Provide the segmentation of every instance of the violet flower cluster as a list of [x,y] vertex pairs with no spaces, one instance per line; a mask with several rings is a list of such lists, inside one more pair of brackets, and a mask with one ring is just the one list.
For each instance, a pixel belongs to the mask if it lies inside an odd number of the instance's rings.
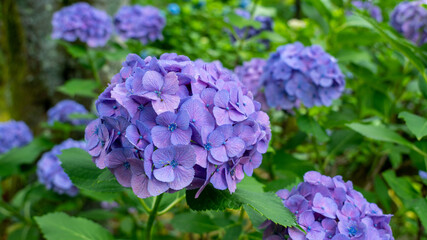
[[[273,19],[267,16],[260,16],[255,16],[255,20],[261,23],[261,28],[247,27],[242,28],[234,27],[234,30],[237,35],[240,39],[244,38],[245,39],[249,39],[260,34],[261,32],[266,31],[272,31],[273,29]],[[240,16],[249,20],[251,16],[249,12],[245,10],[241,9],[237,9],[236,8],[235,13]],[[269,41],[267,40],[261,40],[261,44],[262,43],[268,47],[269,45]],[[231,33],[230,35],[232,42],[236,42],[236,39]]]
[[165,18],[163,17],[158,9],[152,6],[146,6],[135,5],[131,6],[123,6],[116,14],[114,18],[114,23],[116,31],[121,38],[125,40],[130,39],[134,39],[138,40],[144,44],[154,41],[158,39],[162,40],[163,38],[162,31],[165,26],[166,22]]
[[427,4],[427,0],[419,0],[417,1],[410,1],[412,2],[404,1],[397,5],[391,14],[390,19],[390,23],[392,27],[396,29],[396,31],[400,33],[407,39],[420,46],[427,43],[427,9],[421,5]]
[[290,191],[285,189],[277,191],[277,194],[282,200],[285,207],[295,214],[299,225],[306,231],[306,235],[297,228],[286,228],[280,225],[275,224],[269,220],[265,221],[260,228],[265,228],[263,239],[274,240],[284,239],[335,240],[350,240],[355,239],[362,240],[375,239],[390,240],[394,239],[389,224],[392,215],[384,214],[382,210],[374,203],[370,203],[365,199],[361,193],[353,189],[353,185],[351,181],[344,182],[341,176],[329,177],[314,171],[310,171],[305,174],[304,181]]
[[29,127],[24,122],[11,120],[7,122],[0,122],[0,154],[5,153],[14,148],[21,147],[25,146],[33,140],[33,135]]
[[61,166],[61,163],[58,157],[64,149],[74,148],[78,148],[85,149],[86,145],[84,141],[76,141],[69,138],[60,144],[53,147],[51,151],[44,153],[42,157],[37,164],[37,173],[39,181],[46,186],[47,189],[52,190],[60,194],[66,194],[70,196],[74,196],[78,194],[78,189],[73,184],[70,179]]
[[378,22],[382,22],[383,20],[382,13],[380,8],[369,1],[352,1],[352,5],[357,8],[361,10],[364,10],[368,12],[372,18],[373,18]]
[[344,76],[339,68],[336,59],[324,51],[321,46],[315,45],[305,47],[299,42],[278,47],[276,52],[272,53],[266,64],[262,77],[262,81],[265,87],[265,96],[269,107],[287,110],[297,107],[302,103],[309,108],[315,106],[327,106],[331,105],[333,100],[340,97],[345,87],[345,81]]
[[84,2],[79,2],[67,7],[65,7],[54,13],[52,21],[53,31],[52,38],[57,39],[62,39],[69,42],[73,42],[79,40],[86,43],[91,47],[97,47],[104,46],[111,36],[112,30],[112,23],[111,19],[106,12],[95,8]]
[[116,177],[119,183],[125,187],[131,187],[138,197],[144,198],[182,189],[199,189],[199,194],[207,184],[212,183],[215,188],[234,192],[237,183],[243,179],[245,173],[250,176],[261,163],[262,154],[266,152],[271,137],[270,122],[267,114],[260,111],[260,104],[253,100],[252,92],[245,90],[233,72],[222,67],[221,62],[206,63],[200,60],[192,61],[187,57],[173,54],[164,54],[158,59],[151,57],[143,59],[135,54],[128,55],[119,73],[113,77],[112,82],[99,97],[96,103],[99,118],[90,123],[86,129],[85,137],[88,151],[99,168],[108,168]]
[[86,125],[89,121],[85,119],[76,119],[70,118],[70,115],[75,114],[87,114],[88,112],[83,105],[80,104],[72,100],[63,100],[58,103],[53,107],[49,109],[47,113],[48,117],[48,123],[52,126],[55,121],[63,123],[68,123],[74,125]]
[[261,81],[261,77],[263,73],[264,66],[266,65],[266,61],[263,59],[258,58],[254,58],[247,62],[244,62],[242,66],[237,66],[234,71],[239,78],[239,79],[247,89],[253,93],[255,95],[257,95],[257,93],[262,84]]

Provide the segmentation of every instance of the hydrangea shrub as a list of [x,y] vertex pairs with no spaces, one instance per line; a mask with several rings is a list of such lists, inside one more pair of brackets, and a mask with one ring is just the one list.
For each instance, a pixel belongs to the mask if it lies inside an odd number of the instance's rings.
[[285,189],[277,191],[277,195],[282,199],[284,206],[296,215],[297,221],[307,234],[305,234],[297,228],[287,228],[275,224],[269,220],[265,221],[260,227],[264,229],[264,235],[263,239],[275,240],[284,239],[305,239],[314,240],[325,239],[340,240],[363,239],[379,239],[390,240],[394,239],[392,233],[389,223],[392,215],[384,214],[382,210],[374,203],[370,203],[365,199],[361,193],[353,189],[353,185],[351,181],[345,182],[341,176],[329,177],[314,171],[309,171],[304,176],[304,181],[290,191]]
[[136,195],[141,198],[158,195],[167,191],[176,191],[184,188],[201,190],[210,182],[216,189],[235,191],[237,183],[243,179],[245,173],[251,177],[254,168],[261,166],[262,154],[266,152],[271,136],[270,124],[268,115],[260,110],[260,104],[254,100],[251,92],[244,88],[232,71],[224,68],[220,62],[205,63],[201,60],[191,61],[188,57],[175,54],[164,54],[158,59],[151,57],[143,59],[134,54],[129,54],[120,72],[116,74],[107,88],[98,98],[96,105],[99,117],[88,125],[85,136],[88,145],[87,149],[98,168],[109,168],[116,177],[119,183],[126,187],[131,187]]
[[427,43],[427,9],[421,5],[427,4],[427,0],[419,0],[417,1],[405,1],[398,4],[395,8],[391,14],[390,19],[390,23],[394,29],[400,33],[406,38],[416,44],[420,46]]
[[11,120],[7,122],[0,122],[0,154],[5,153],[14,148],[19,147],[25,146],[33,140],[33,135],[29,127],[24,122]]
[[163,38],[162,31],[165,26],[166,22],[165,18],[162,16],[160,11],[156,8],[152,6],[146,6],[135,5],[131,6],[124,6],[119,9],[114,18],[114,24],[116,31],[121,38],[125,40],[130,39],[135,39],[140,41],[141,43],[146,44],[154,41],[158,39],[162,40]]
[[84,2],[79,2],[67,7],[65,7],[54,13],[52,20],[53,31],[52,38],[57,39],[61,39],[70,42],[74,42],[78,40],[85,43],[91,47],[100,47],[105,45],[111,36],[112,30],[112,24],[111,17],[105,12],[95,8]]
[[382,13],[380,8],[369,1],[352,1],[352,5],[357,8],[361,10],[364,10],[368,12],[372,18],[373,18],[378,22],[382,22],[383,20]]
[[322,47],[317,45],[306,47],[299,42],[278,47],[276,52],[272,53],[266,63],[263,74],[261,78],[265,89],[265,95],[268,106],[274,108],[289,110],[302,104],[309,108],[315,106],[327,106],[331,105],[333,100],[339,98],[344,90],[345,86],[345,79],[337,63],[336,59],[324,51]]
[[86,149],[86,144],[82,141],[76,141],[72,139],[68,139],[60,144],[53,147],[51,151],[43,154],[42,158],[38,161],[37,166],[37,173],[39,181],[46,186],[47,189],[52,190],[60,194],[66,194],[70,196],[74,196],[78,194],[78,189],[73,184],[70,179],[61,166],[61,163],[58,157],[63,150],[71,148],[77,148]]
[[55,121],[63,123],[69,123],[73,125],[83,125],[88,123],[88,121],[84,119],[74,119],[70,118],[71,113],[72,114],[87,114],[88,112],[83,105],[80,104],[72,100],[65,100],[58,102],[55,106],[49,109],[47,113],[48,117],[48,123],[52,125]]

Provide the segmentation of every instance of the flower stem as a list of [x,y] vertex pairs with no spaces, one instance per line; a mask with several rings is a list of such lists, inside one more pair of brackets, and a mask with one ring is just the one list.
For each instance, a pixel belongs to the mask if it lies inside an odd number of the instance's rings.
[[160,195],[155,198],[155,200],[154,205],[150,213],[147,224],[146,231],[146,235],[145,239],[147,240],[151,240],[151,236],[152,228],[154,224],[155,219],[157,215],[157,214],[163,194]]
[[103,91],[103,87],[102,84],[97,67],[96,68],[95,62],[92,56],[91,51],[88,47],[87,49],[87,57],[96,82],[97,82],[99,86],[98,86],[101,92]]
[[185,198],[185,195],[182,196],[176,199],[168,206],[164,209],[160,211],[159,211],[157,215],[160,215],[158,216],[165,214],[167,212],[183,199]]
[[142,206],[147,213],[150,213],[151,211],[152,210],[148,207],[143,199],[139,198],[139,200]]

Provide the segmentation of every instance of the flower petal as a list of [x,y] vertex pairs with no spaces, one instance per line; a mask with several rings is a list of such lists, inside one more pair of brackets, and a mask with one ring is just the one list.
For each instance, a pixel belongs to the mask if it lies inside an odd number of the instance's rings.
[[193,168],[191,168],[187,169],[181,166],[179,166],[175,169],[174,174],[175,172],[175,179],[171,182],[169,183],[169,187],[172,189],[176,190],[180,190],[188,186],[192,181],[194,177],[195,172]]
[[173,170],[172,166],[169,165],[158,169],[154,169],[153,173],[155,178],[160,181],[163,182],[168,182],[166,183],[172,182],[175,178],[174,170]]

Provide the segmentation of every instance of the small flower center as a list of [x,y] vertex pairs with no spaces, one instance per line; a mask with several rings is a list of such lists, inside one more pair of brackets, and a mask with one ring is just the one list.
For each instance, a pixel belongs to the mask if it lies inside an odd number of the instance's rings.
[[349,236],[354,237],[357,233],[357,229],[353,226],[352,226],[348,228]]
[[121,131],[117,131],[119,132],[116,134],[121,135]]
[[194,123],[197,121],[194,119],[190,120]]
[[118,107],[117,106],[113,106],[113,108],[115,111]]
[[309,225],[307,228],[307,232],[311,231],[311,227]]
[[141,111],[145,108],[144,107],[141,103],[141,105],[139,105],[137,109],[140,111]]
[[229,109],[230,111],[229,107],[226,107],[227,112]]
[[157,97],[161,98],[161,93],[162,95],[161,91],[156,91],[158,90],[154,91],[154,92],[157,96]]
[[172,132],[176,130],[177,128],[177,124],[176,123],[172,123],[168,125],[168,130]]
[[122,165],[127,169],[131,168],[130,167],[130,166],[129,162],[126,162]]
[[298,214],[300,212],[297,210],[296,209],[295,214]]
[[105,146],[105,142],[106,141],[102,140],[100,141],[102,146]]
[[235,175],[235,170],[234,169],[230,171],[230,175],[233,176]]
[[212,147],[211,143],[206,143],[204,146],[205,150],[210,151]]
[[139,136],[139,139],[142,140],[143,138],[143,136]]
[[171,168],[176,168],[178,166],[178,162],[174,159],[170,162],[170,165],[173,167]]
[[206,104],[206,107],[209,107],[210,105],[211,104]]

